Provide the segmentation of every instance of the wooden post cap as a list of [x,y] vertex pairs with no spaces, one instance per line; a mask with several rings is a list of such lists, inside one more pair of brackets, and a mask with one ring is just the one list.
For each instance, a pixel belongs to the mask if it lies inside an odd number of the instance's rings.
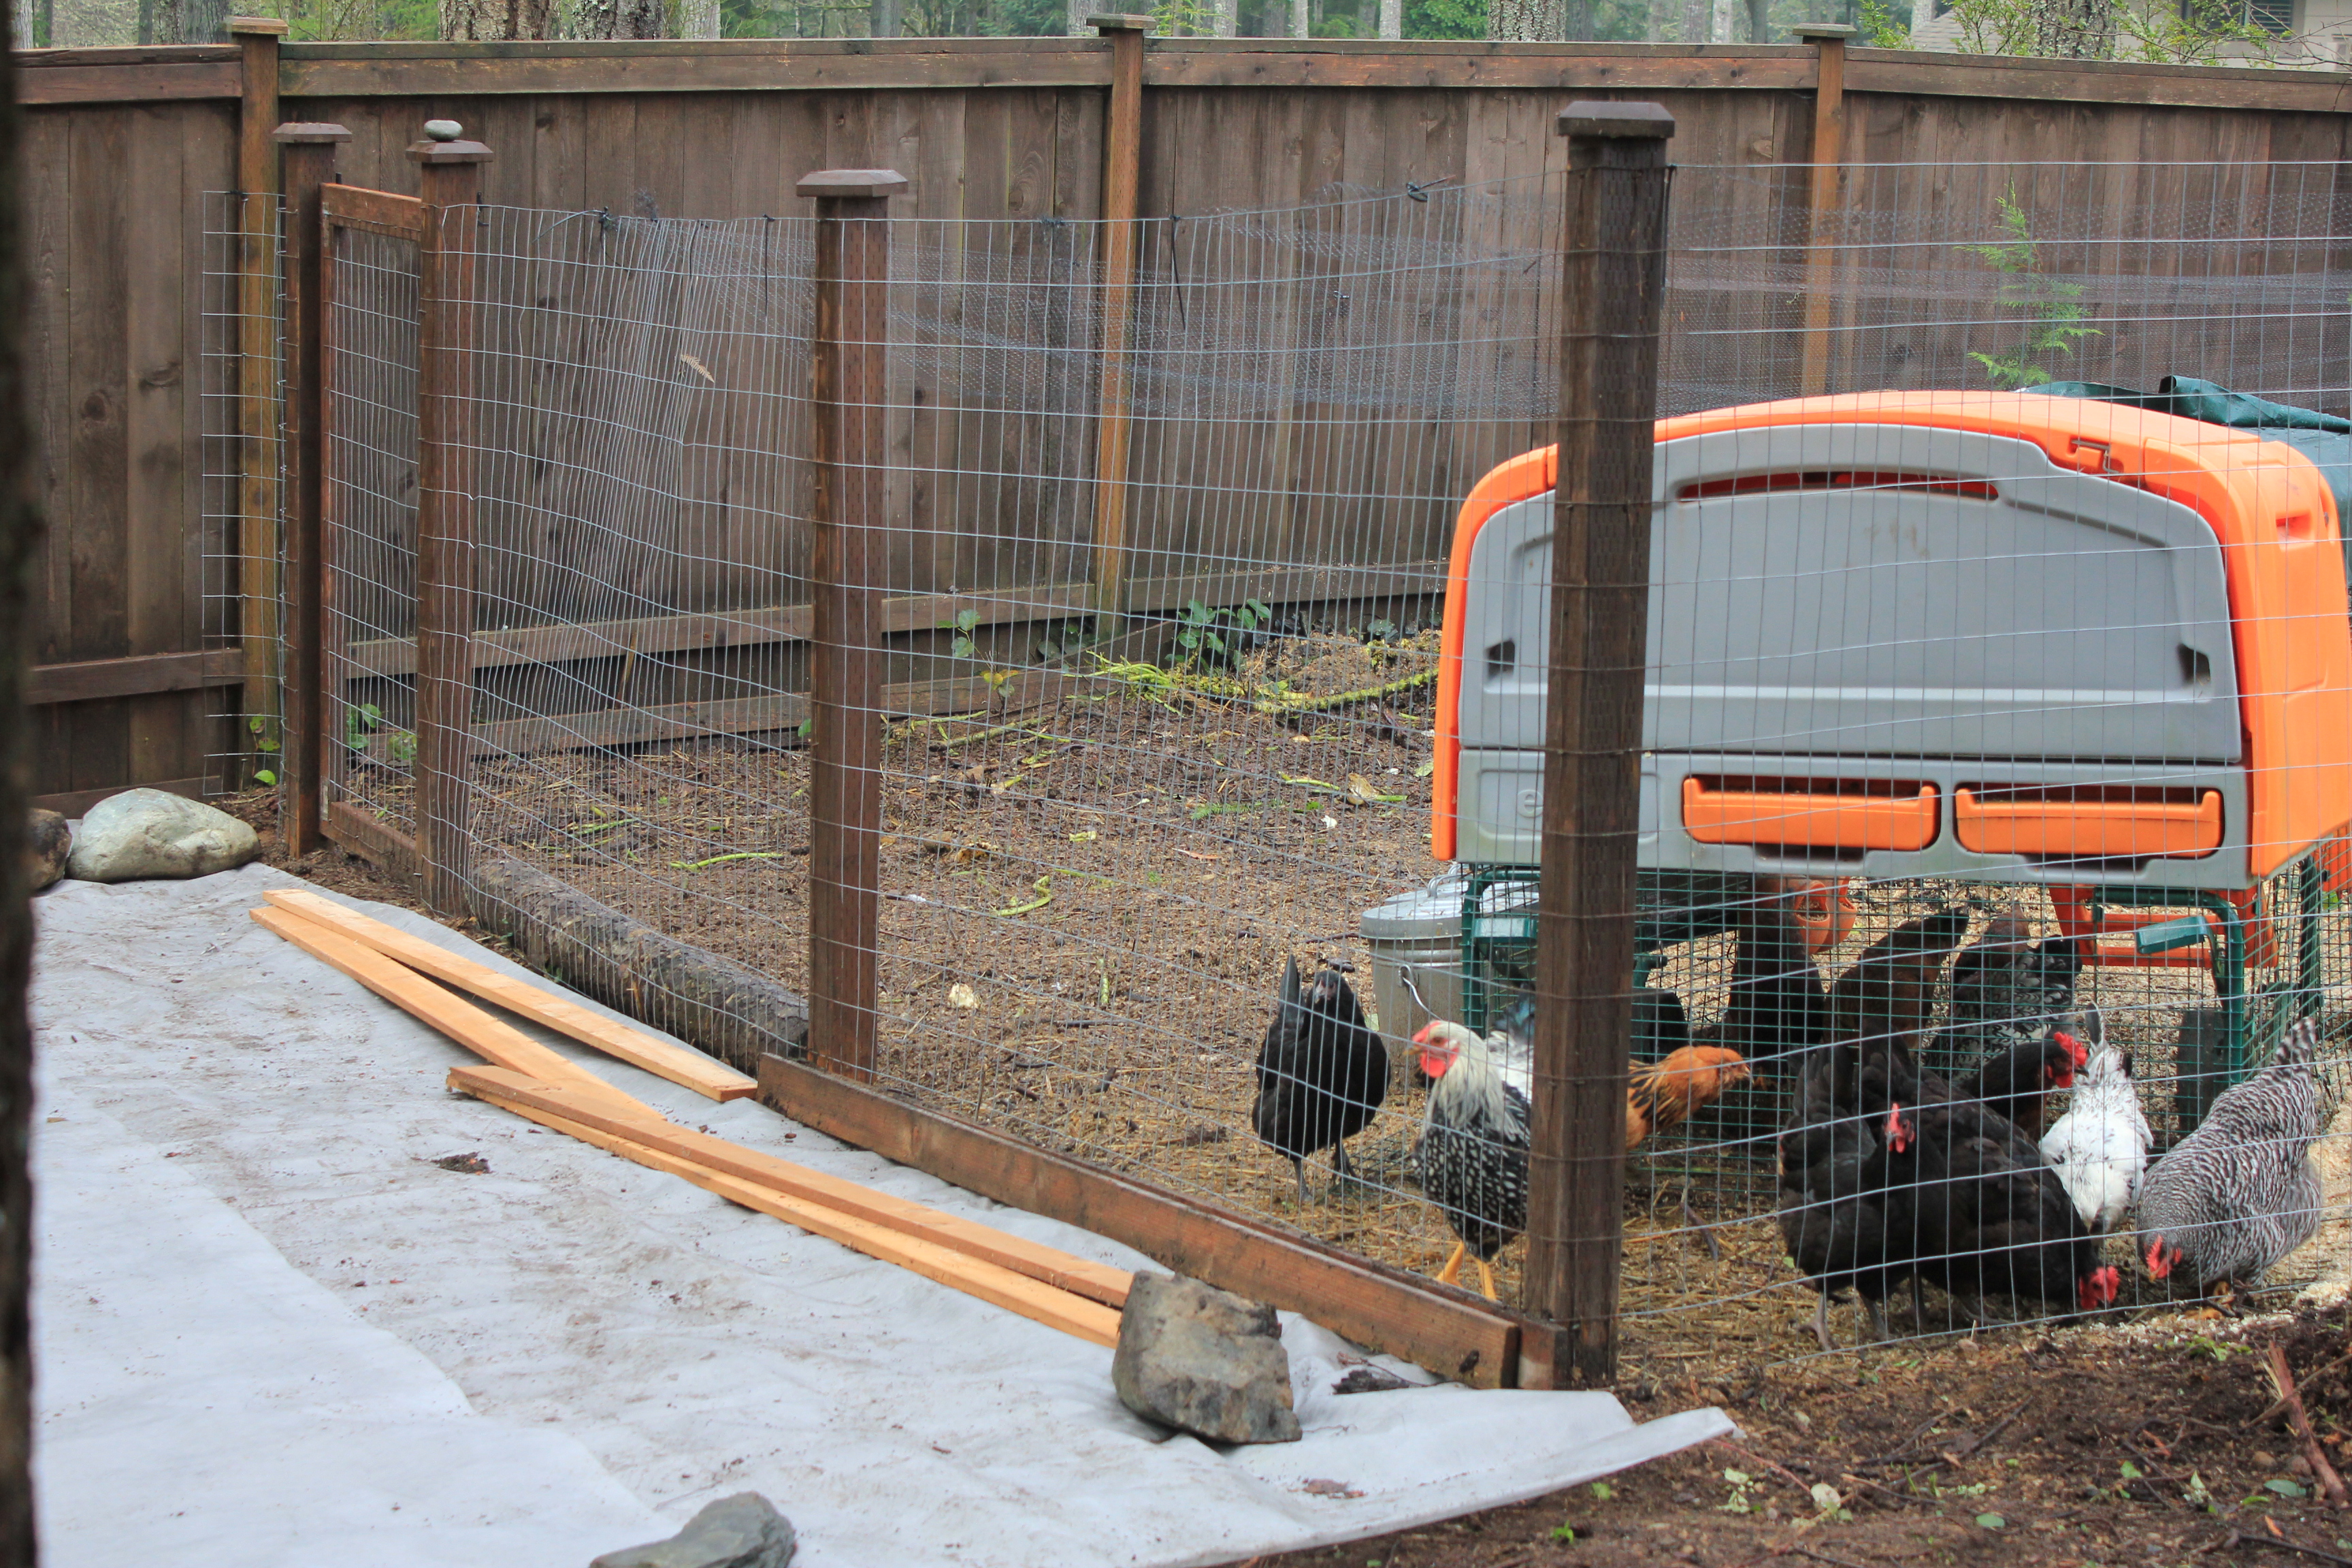
[[1087,25],[1103,33],[1133,31],[1149,33],[1153,25],[1154,18],[1147,15],[1116,14],[1099,14],[1087,16]]
[[1790,25],[1788,30],[1795,37],[1811,42],[1841,42],[1857,36],[1859,30],[1854,26],[1846,25],[1813,22],[1801,22]]
[[275,17],[240,16],[228,17],[225,26],[231,35],[284,36],[289,32],[289,24]]
[[477,142],[461,140],[439,141],[427,139],[411,144],[406,151],[412,160],[423,165],[441,165],[487,163],[496,156],[490,148]]
[[279,125],[272,133],[272,141],[281,144],[318,144],[348,142],[352,139],[352,132],[341,124],[316,122],[289,122]]
[[1559,114],[1558,132],[1563,136],[1665,140],[1675,135],[1675,122],[1670,112],[1657,103],[1578,100]]
[[877,198],[900,194],[908,189],[909,180],[892,169],[838,169],[813,173],[799,179],[795,194],[805,197],[826,198]]

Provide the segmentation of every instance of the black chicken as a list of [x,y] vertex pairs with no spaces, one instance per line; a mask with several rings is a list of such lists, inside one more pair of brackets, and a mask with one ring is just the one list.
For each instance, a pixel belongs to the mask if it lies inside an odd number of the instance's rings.
[[1804,1059],[1804,1053],[1825,1037],[1830,1019],[1828,991],[1783,899],[1759,896],[1738,911],[1734,967],[1722,1019],[1701,1042],[1735,1049],[1755,1072],[1775,1076]]
[[1883,1075],[1864,1075],[1851,1047],[1817,1047],[1800,1079],[1789,1125],[1780,1137],[1779,1226],[1790,1258],[1821,1291],[1812,1327],[1825,1352],[1833,1348],[1828,1327],[1828,1306],[1851,1289],[1862,1299],[1877,1338],[1887,1338],[1884,1303],[1895,1287],[1910,1277],[1916,1218],[1911,1204],[1917,1176],[1916,1147],[1901,1109],[1888,1095]]
[[1458,1241],[1438,1279],[1454,1284],[1467,1253],[1475,1255],[1486,1297],[1497,1298],[1490,1262],[1527,1225],[1531,1107],[1527,1094],[1510,1081],[1492,1048],[1502,1037],[1482,1038],[1462,1025],[1442,1020],[1428,1024],[1413,1037],[1421,1066],[1431,1080],[1423,1131],[1413,1152],[1414,1172],[1425,1195],[1441,1209]]
[[1367,1026],[1356,995],[1337,969],[1322,968],[1303,995],[1298,966],[1294,957],[1287,961],[1280,997],[1257,1061],[1258,1089],[1252,1122],[1258,1138],[1293,1161],[1302,1205],[1308,1200],[1304,1162],[1316,1152],[1330,1147],[1335,1178],[1351,1174],[1343,1142],[1367,1127],[1388,1092],[1389,1058],[1381,1037]]
[[1904,923],[1872,943],[1831,988],[1829,1038],[1841,1043],[1860,1045],[1864,1050],[1880,1042],[1900,1038],[1910,1044],[1927,1026],[1934,1006],[1944,959],[1965,933],[1970,917],[1965,906],[1954,906]]
[[2048,1038],[2017,1044],[1980,1063],[1970,1074],[1954,1082],[1951,1089],[1956,1099],[1979,1100],[2037,1140],[2045,1129],[2048,1094],[2074,1087],[2074,1073],[2088,1065],[2088,1049],[2065,1031],[2053,1031]]
[[1979,1100],[1922,1105],[1916,1113],[1919,1173],[1915,1265],[1919,1276],[1946,1289],[1954,1298],[1974,1298],[1981,1312],[1982,1297],[1999,1293],[2089,1311],[2112,1304],[2121,1282],[2118,1269],[2099,1263],[2100,1241],[2084,1223],[2057,1173],[2043,1161],[2034,1139]]

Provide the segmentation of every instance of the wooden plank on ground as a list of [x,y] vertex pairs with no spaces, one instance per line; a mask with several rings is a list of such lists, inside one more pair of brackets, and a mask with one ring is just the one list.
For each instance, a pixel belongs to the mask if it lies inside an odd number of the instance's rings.
[[611,1116],[571,1090],[541,1085],[505,1069],[460,1067],[450,1071],[449,1086],[512,1110],[531,1107],[702,1165],[717,1173],[879,1225],[983,1260],[1117,1309],[1123,1305],[1133,1279],[1130,1271],[1095,1262],[919,1203],[897,1197],[744,1147],[719,1137],[675,1126],[654,1129]]
[[331,805],[321,826],[327,838],[395,877],[415,892],[419,886],[421,865],[413,837],[347,801],[336,800]]
[[56,811],[70,818],[78,818],[102,800],[133,788],[148,788],[196,799],[204,799],[208,781],[202,776],[156,781],[142,784],[122,784],[35,796],[29,803],[34,807]]
[[541,1081],[566,1085],[623,1117],[653,1121],[662,1121],[657,1112],[562,1056],[407,968],[317,923],[278,908],[257,908],[249,912],[256,922],[323,961],[487,1060]]
[[771,1054],[761,1060],[762,1099],[797,1121],[1000,1202],[1067,1222],[1137,1248],[1177,1272],[1280,1308],[1305,1313],[1337,1333],[1476,1387],[1521,1386],[1521,1328],[1543,1329],[1473,1295],[1352,1256],[1205,1203],[1151,1188],[973,1125],[913,1106]]
[[510,977],[304,889],[275,889],[264,895],[270,903],[314,921],[405,965],[653,1074],[722,1102],[756,1093],[757,1081],[701,1054],[655,1037],[525,981]]
[[803,1202],[628,1138],[559,1116],[535,1106],[518,1103],[506,1108],[531,1121],[650,1168],[678,1176],[740,1205],[772,1215],[864,1254],[900,1267],[1038,1322],[1107,1347],[1116,1345],[1120,1313],[1106,1306],[992,1264],[813,1203]]

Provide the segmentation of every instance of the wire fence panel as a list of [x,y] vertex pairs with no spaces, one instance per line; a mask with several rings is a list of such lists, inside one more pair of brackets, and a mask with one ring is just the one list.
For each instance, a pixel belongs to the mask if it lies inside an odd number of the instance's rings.
[[[1622,1300],[1633,1363],[1659,1371],[1807,1351],[1818,1287],[1894,1303],[1906,1332],[2161,1301],[2265,1272],[2198,1242],[2230,1225],[2272,1235],[2271,1284],[2340,1272],[2347,1190],[2342,1102],[2352,641],[2337,521],[2352,474],[2352,288],[2337,166],[2052,165],[1853,169],[1833,216],[1815,223],[1805,169],[1687,167],[1675,173],[1662,366]],[[1100,223],[891,221],[887,375],[842,412],[880,433],[881,529],[866,544],[878,689],[850,694],[879,732],[877,1079],[890,1092],[1409,1268],[1518,1294],[1527,1159],[1523,1129],[1543,745],[1563,191],[1556,179],[1383,193],[1339,191],[1300,209],[1138,222],[1125,247]],[[733,968],[708,1006],[747,1018],[754,983],[808,987],[816,226],[484,209],[474,311],[476,890],[513,907],[514,865]],[[335,404],[340,786],[397,822],[413,618],[414,262],[350,236],[336,272],[336,350],[369,370]],[[2157,1209],[2094,1202],[2042,1158],[2131,1132],[2144,1117]],[[679,995],[683,968],[620,956],[615,984],[636,997]]]
[[419,392],[418,246],[410,239],[354,228],[333,230],[324,304],[326,466],[324,658],[328,698],[322,708],[329,801],[348,803],[405,834],[415,833],[416,574]]
[[278,567],[283,546],[277,507],[282,479],[281,205],[274,195],[209,192],[204,198],[204,260],[199,395],[202,400],[202,500],[203,640],[206,649],[237,649],[248,673],[244,684],[210,689],[211,717],[219,722],[226,744],[208,758],[207,788],[227,791],[275,783],[282,715],[277,694],[285,643]]

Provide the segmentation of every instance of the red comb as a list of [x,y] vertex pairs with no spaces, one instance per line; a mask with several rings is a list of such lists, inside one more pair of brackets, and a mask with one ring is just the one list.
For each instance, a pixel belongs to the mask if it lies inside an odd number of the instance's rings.
[[2073,1059],[2075,1067],[2084,1068],[2087,1066],[2087,1049],[2071,1035],[2062,1030],[2054,1030],[2053,1037],[2066,1049]]

